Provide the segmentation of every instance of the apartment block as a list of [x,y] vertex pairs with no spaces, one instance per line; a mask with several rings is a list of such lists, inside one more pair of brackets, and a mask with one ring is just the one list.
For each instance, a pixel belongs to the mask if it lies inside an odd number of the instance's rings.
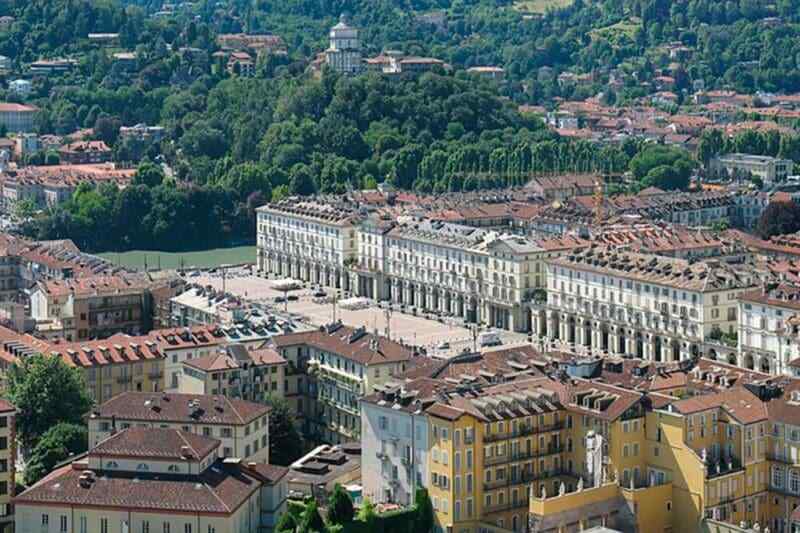
[[107,337],[116,333],[138,334],[148,330],[152,312],[147,294],[148,283],[143,280],[123,275],[99,276],[76,279],[40,281],[33,290],[31,296],[31,315],[37,322],[37,330],[42,336],[52,339],[62,338],[68,341],[79,341]]
[[89,415],[89,444],[91,448],[113,435],[131,428],[168,428],[207,438],[213,438],[221,442],[216,454],[222,458],[234,458],[268,464],[269,445],[268,422],[269,408],[263,405],[221,395],[126,392],[118,395],[96,406]]
[[361,428],[360,399],[392,379],[394,375],[404,372],[413,364],[414,353],[411,348],[377,335],[368,333],[365,328],[352,329],[337,322],[312,331],[276,336],[271,340],[275,351],[289,363],[285,396],[291,403],[295,401],[302,418],[303,432],[316,442],[326,442],[335,444],[360,440]]
[[714,260],[698,262],[619,250],[609,247],[593,247],[547,261],[548,274],[547,303],[532,305],[533,334],[549,340],[556,340],[577,350],[599,354],[627,355],[654,361],[679,361],[705,352],[705,342],[716,335],[734,333],[738,327],[738,296],[755,285],[753,270],[741,265],[733,266]]
[[0,122],[9,132],[24,133],[33,131],[35,115],[40,110],[33,106],[14,103],[0,103]]
[[258,208],[257,223],[257,267],[259,271],[281,277],[307,280],[312,283],[349,291],[351,287],[347,266],[357,258],[356,215],[354,211],[314,201],[303,201],[293,198]]
[[240,344],[229,344],[212,355],[184,361],[183,375],[180,381],[179,392],[184,393],[222,395],[262,403],[267,397],[284,398],[285,374],[288,363],[272,348],[250,349]]
[[739,297],[739,326],[738,331],[739,365],[745,368],[758,370],[767,374],[800,375],[800,337],[798,333],[800,326],[800,289],[790,283],[776,284],[764,284],[760,287],[744,293]]
[[13,532],[13,510],[12,499],[15,495],[16,485],[16,462],[17,454],[16,431],[16,408],[6,400],[0,399],[0,532]]
[[96,444],[85,456],[57,469],[15,498],[16,513],[15,522],[16,531],[33,531],[45,533],[64,533],[142,531],[197,533],[255,533],[262,530],[262,494],[265,489],[265,477],[239,462],[218,459],[219,440],[171,428],[129,428],[111,436]]

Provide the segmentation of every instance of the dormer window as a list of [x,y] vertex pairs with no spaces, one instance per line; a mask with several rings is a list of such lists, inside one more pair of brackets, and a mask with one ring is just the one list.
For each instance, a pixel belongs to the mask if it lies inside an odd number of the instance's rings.
[[169,464],[168,470],[169,472],[176,473],[180,472],[180,468],[179,465],[177,465],[171,464],[170,466]]
[[144,463],[141,463],[137,465],[137,471],[149,471],[149,469],[148,465]]

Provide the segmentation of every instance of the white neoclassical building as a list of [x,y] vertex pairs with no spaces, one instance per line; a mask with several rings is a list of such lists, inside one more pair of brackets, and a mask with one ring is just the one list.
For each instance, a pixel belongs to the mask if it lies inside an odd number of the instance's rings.
[[800,365],[800,337],[797,332],[800,325],[800,288],[786,284],[762,286],[742,294],[739,299],[739,325],[738,334],[740,366],[773,374],[799,375]]
[[292,198],[281,202],[264,206],[258,209],[257,264],[261,275],[295,279],[380,301],[390,301],[410,311],[462,317],[466,321],[514,331],[531,331],[530,316],[527,306],[536,290],[544,287],[546,275],[544,262],[567,251],[587,246],[588,242],[569,237],[540,240],[468,226],[403,216],[394,221],[365,216],[346,206]]
[[263,274],[286,278],[292,278],[350,291],[350,279],[347,267],[357,260],[356,212],[348,209],[314,201],[290,198],[283,201],[263,206],[258,209],[257,224],[257,269]]
[[607,247],[593,247],[548,260],[547,303],[532,306],[533,334],[552,340],[557,340],[578,350],[600,354],[625,355],[656,361],[679,361],[704,352],[706,340],[724,333],[733,334],[738,326],[737,296],[753,285],[753,275],[743,266],[734,267],[717,261],[691,262],[686,260],[617,250]]

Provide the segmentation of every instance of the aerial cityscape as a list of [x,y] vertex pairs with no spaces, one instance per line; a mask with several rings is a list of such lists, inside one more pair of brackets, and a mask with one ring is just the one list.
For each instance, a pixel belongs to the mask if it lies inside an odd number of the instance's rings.
[[351,0],[340,2],[236,0],[8,0],[0,3],[0,533],[800,533],[800,0],[463,0]]

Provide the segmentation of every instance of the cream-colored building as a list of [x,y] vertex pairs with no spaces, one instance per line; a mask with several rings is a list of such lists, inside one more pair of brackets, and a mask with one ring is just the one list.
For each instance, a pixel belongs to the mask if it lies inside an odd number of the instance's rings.
[[298,279],[325,286],[350,291],[350,282],[347,266],[355,260],[357,255],[356,214],[349,208],[335,206],[314,201],[290,198],[280,202],[258,207],[257,224],[257,267],[259,272],[277,277]]
[[568,344],[578,351],[632,356],[655,361],[680,361],[703,352],[705,342],[723,333],[732,335],[738,328],[737,297],[754,284],[754,275],[746,267],[723,264],[713,260],[691,263],[685,260],[624,251],[603,247],[574,252],[547,262],[548,270],[547,303],[532,305],[533,333],[542,338]]
[[13,531],[13,509],[11,501],[15,493],[16,483],[16,408],[6,400],[0,399],[0,532],[8,532]]
[[533,297],[534,289],[543,287],[545,282],[544,260],[570,249],[587,245],[576,239],[555,239],[540,241],[468,226],[401,216],[396,223],[373,218],[360,221],[360,216],[348,208],[293,199],[259,208],[258,239],[258,268],[261,273],[277,277],[292,278],[378,300],[392,301],[408,310],[460,317],[470,322],[516,331],[529,331],[531,326],[526,305]]
[[217,454],[224,458],[240,458],[249,462],[269,463],[268,406],[218,395],[201,395],[166,393],[130,393],[121,394],[97,406],[90,414],[88,422],[90,448],[116,433],[129,428],[170,428],[221,441]]
[[113,435],[100,442],[83,458],[59,468],[14,499],[16,531],[46,533],[129,533],[133,532],[174,533],[255,533],[261,530],[261,481],[238,461],[222,460],[217,457],[220,441],[177,429],[132,428]]
[[179,391],[183,393],[222,395],[234,398],[241,398],[249,401],[262,402],[268,397],[284,398],[284,384],[287,362],[274,350],[270,348],[251,350],[242,345],[233,344],[221,349],[215,354],[195,359],[184,361],[184,373],[180,381]]
[[738,344],[739,348],[739,365],[746,368],[759,370],[765,373],[791,375],[797,376],[797,372],[800,354],[800,336],[797,331],[800,326],[800,289],[789,284],[765,285],[742,294],[738,299],[739,311]]
[[378,335],[367,333],[365,327],[355,329],[335,323],[313,331],[276,336],[273,340],[275,350],[295,368],[306,369],[297,379],[305,381],[297,389],[303,432],[317,442],[321,441],[336,444],[360,440],[361,430],[360,399],[407,369],[414,355],[412,349]]

